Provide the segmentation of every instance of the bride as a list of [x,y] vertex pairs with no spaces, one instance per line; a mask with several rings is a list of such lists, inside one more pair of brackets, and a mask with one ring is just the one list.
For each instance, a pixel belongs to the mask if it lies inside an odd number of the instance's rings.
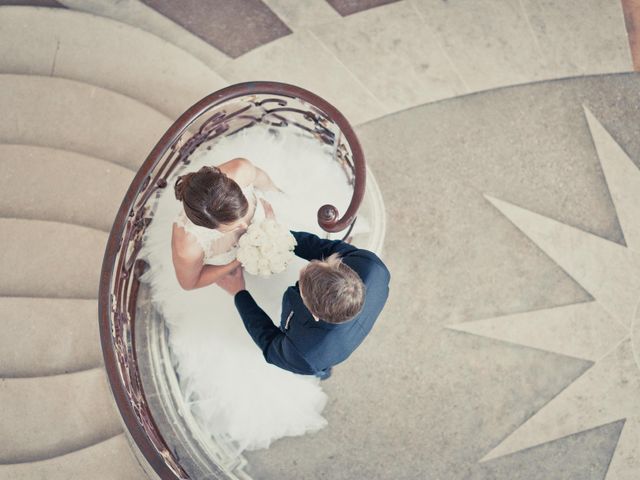
[[188,290],[204,287],[215,282],[225,275],[239,267],[240,263],[235,258],[238,240],[252,221],[274,216],[269,203],[261,197],[259,204],[255,189],[266,191],[278,190],[266,173],[244,158],[237,158],[224,163],[218,167],[204,166],[197,172],[192,172],[178,178],[175,184],[175,196],[183,205],[183,211],[173,226],[172,237],[172,256],[177,278],[182,288]]
[[[321,147],[314,139],[290,133],[275,135],[267,129],[255,127],[230,137],[220,139],[212,149],[204,145],[190,156],[190,162],[168,180],[175,184],[174,192],[161,190],[154,206],[153,220],[146,230],[140,255],[150,266],[140,280],[149,285],[153,305],[162,314],[169,331],[168,341],[183,400],[204,432],[219,440],[233,444],[237,451],[265,448],[279,438],[304,434],[322,429],[327,423],[322,415],[327,399],[316,377],[291,373],[267,363],[247,332],[230,296],[214,283],[240,266],[236,259],[237,241],[251,223],[275,215],[278,222],[292,229],[322,234],[315,220],[318,206],[331,202],[344,212],[351,196],[351,189],[330,147]],[[264,278],[246,275],[247,288],[273,320],[279,319],[282,293],[297,280],[299,270],[307,262],[296,257],[283,273]]]

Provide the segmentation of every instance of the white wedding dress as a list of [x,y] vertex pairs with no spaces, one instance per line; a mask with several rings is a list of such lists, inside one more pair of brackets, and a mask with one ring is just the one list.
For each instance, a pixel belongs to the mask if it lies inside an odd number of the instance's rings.
[[[146,231],[140,256],[151,265],[141,280],[149,285],[153,304],[162,313],[169,330],[169,344],[184,401],[202,430],[214,438],[230,440],[238,452],[268,447],[272,441],[285,436],[294,436],[317,431],[327,424],[322,415],[327,399],[316,377],[294,374],[267,363],[247,332],[236,310],[231,296],[214,284],[197,290],[185,291],[178,285],[171,257],[171,232],[174,221],[195,237],[205,252],[205,264],[225,264],[235,259],[235,247],[223,252],[210,248],[222,237],[219,232],[194,225],[184,214],[181,203],[174,198],[173,187],[177,175],[197,170],[204,165],[217,165],[236,157],[245,157],[267,172],[283,193],[263,193],[250,186],[243,190],[250,202],[257,202],[253,222],[265,217],[259,197],[263,196],[272,204],[277,221],[293,230],[305,230],[324,236],[316,221],[316,211],[322,204],[331,203],[344,213],[352,194],[341,166],[335,161],[330,147],[323,147],[315,139],[279,129],[274,132],[260,126],[247,129],[233,136],[222,139],[208,150],[204,144],[190,157],[191,163],[178,169],[155,200],[153,220]],[[266,279],[245,274],[247,287],[258,303],[271,317],[275,324],[279,326],[281,297],[286,288],[295,283],[304,261],[296,257],[284,272]],[[366,222],[359,219],[359,231],[366,229]]]

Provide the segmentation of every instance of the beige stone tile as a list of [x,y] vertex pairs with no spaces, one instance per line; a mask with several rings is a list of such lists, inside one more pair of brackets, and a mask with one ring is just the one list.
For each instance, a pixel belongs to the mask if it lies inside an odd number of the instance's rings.
[[426,24],[432,28],[465,82],[472,91],[476,91],[514,84],[530,82],[547,77],[545,60],[528,23],[526,16],[517,0],[453,0],[445,2],[438,0],[409,0],[421,14]]
[[[488,203],[481,194],[490,190],[495,195],[616,242],[623,238],[581,106],[588,103],[637,165],[640,142],[634,128],[640,121],[640,112],[630,100],[637,97],[638,79],[635,74],[537,83],[428,104],[360,126],[357,132],[384,196],[389,221],[383,257],[392,272],[391,298],[370,336],[348,361],[336,368],[326,387],[331,401],[327,408],[329,427],[318,435],[279,440],[267,451],[246,454],[255,478],[332,478],[400,478],[512,480],[520,465],[537,475],[522,478],[602,478],[617,442],[620,423],[604,429],[602,438],[593,430],[543,445],[542,450],[528,450],[478,466],[477,461],[592,366],[591,362],[444,329],[449,324],[594,300],[584,289]],[[575,440],[595,437],[600,441],[596,450],[568,453]],[[542,459],[547,463],[541,473],[531,464]],[[576,344],[586,339],[576,332]],[[556,347],[563,347],[561,339],[554,339]],[[295,465],[290,458],[305,458]]]
[[520,0],[543,54],[548,61],[548,78],[603,73],[609,73],[633,70],[623,12],[619,1],[586,0]]
[[318,37],[360,80],[375,95],[393,112],[424,103],[465,93],[466,89],[429,27],[425,25],[416,11],[407,2],[399,2],[369,10],[344,18],[339,21],[315,27],[311,29]]
[[618,441],[617,447],[613,456],[607,472],[606,480],[635,480],[640,469],[640,416],[636,415],[635,417],[627,418]]
[[[599,361],[577,380],[569,386],[498,446],[481,460],[488,460],[601,425],[626,418],[637,418],[639,409],[637,400],[640,396],[640,371],[636,368],[629,340],[625,340],[613,351]],[[640,457],[635,457],[626,465],[631,468],[625,473],[637,472],[640,467]],[[612,477],[616,478],[632,478],[630,477]],[[637,430],[632,437],[637,435]]]
[[120,421],[108,387],[105,372],[101,369],[93,369],[77,373],[44,377],[5,379],[0,383],[0,397],[3,410],[0,416],[0,430],[5,438],[11,438],[11,442],[2,442],[0,449],[0,463],[30,462],[65,454],[110,438],[122,431]]
[[337,11],[330,6],[325,0],[306,0],[302,2],[299,0],[263,0],[270,8],[274,12],[294,31],[306,27],[336,21],[342,18]]
[[25,377],[61,374],[94,368],[103,364],[97,325],[97,316],[98,308],[96,300],[13,297],[0,297],[0,310],[2,314],[3,333],[0,337],[0,377]]
[[527,210],[494,198],[487,197],[497,208],[556,263],[561,267],[586,290],[619,322],[629,328],[632,322],[640,293],[640,255],[625,247]]
[[[594,302],[512,316],[510,322],[494,319],[462,325],[461,330],[565,354],[579,344],[585,349],[582,356],[596,362],[587,372],[568,387],[483,458],[489,460],[609,423],[626,419],[625,426],[619,440],[606,479],[632,479],[640,467],[640,451],[638,447],[640,410],[636,399],[640,396],[640,373],[633,349],[635,342],[638,300],[640,295],[640,254],[632,249],[587,233],[491,197],[486,197],[513,223],[595,298]],[[623,231],[635,234],[638,221],[638,169],[586,107],[586,117]],[[612,317],[610,322],[602,323],[603,314],[593,309],[599,304]],[[630,234],[629,246],[635,245],[636,237]],[[614,324],[614,318],[624,329]],[[580,318],[572,318],[578,311]],[[609,346],[601,344],[604,339]]]
[[626,153],[585,106],[585,113],[591,133],[609,189],[612,198],[616,208],[618,218],[628,247],[640,253],[640,170],[634,164]]
[[312,91],[331,103],[343,113],[352,124],[358,124],[384,115],[388,111],[353,75],[316,37],[307,30],[301,30],[271,43],[258,48],[226,64],[223,73],[224,77],[235,83],[254,80],[272,80],[293,84]]
[[628,330],[613,318],[596,302],[586,302],[576,304],[509,315],[481,320],[450,326],[449,328],[499,340],[593,361],[600,359],[628,335]]

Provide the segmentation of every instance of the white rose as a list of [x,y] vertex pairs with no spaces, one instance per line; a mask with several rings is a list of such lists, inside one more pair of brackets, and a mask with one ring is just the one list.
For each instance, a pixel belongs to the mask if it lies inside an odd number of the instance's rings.
[[258,246],[262,245],[267,238],[264,232],[259,226],[259,224],[254,224],[250,226],[245,235],[249,243],[253,245]]
[[273,236],[277,234],[281,229],[280,225],[279,225],[274,221],[270,219],[268,219],[264,221],[263,220],[262,227],[265,233],[269,236]]
[[284,227],[273,220],[268,219],[258,223],[252,224],[238,242],[239,246],[237,257],[248,273],[256,275],[266,276],[284,271],[294,255],[292,251],[296,244],[295,237]]
[[270,260],[270,267],[274,274],[275,273],[280,273],[285,270],[287,265],[286,264],[287,262],[280,256],[276,256],[278,257],[272,257]]
[[264,277],[268,277],[269,276],[273,273],[268,265],[266,266],[259,266],[257,273],[258,274]]
[[248,236],[247,237],[246,233],[239,238],[238,243],[239,247],[244,247],[250,245],[251,243]]
[[291,234],[288,238],[287,243],[288,250],[293,251],[297,245],[297,242],[294,236],[292,235]]
[[279,234],[278,243],[283,245],[287,249],[292,250],[297,244],[294,236],[287,230],[282,230]]
[[241,263],[247,272],[251,274],[257,274],[258,270],[259,252],[257,248],[250,245],[239,249],[237,254],[237,258]]
[[264,257],[269,257],[273,255],[278,252],[278,250],[277,246],[273,243],[266,243],[262,245],[259,248],[261,255],[266,256]]

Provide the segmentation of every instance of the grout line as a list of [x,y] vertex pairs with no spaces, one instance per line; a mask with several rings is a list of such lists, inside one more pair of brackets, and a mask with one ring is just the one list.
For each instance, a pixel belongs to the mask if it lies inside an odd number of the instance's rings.
[[549,67],[549,62],[545,55],[541,45],[531,23],[529,15],[523,3],[523,0],[518,0],[518,4],[522,14],[524,17],[529,30],[529,32],[533,40],[539,55],[542,62],[543,67]]
[[82,228],[103,234],[109,235],[111,231],[104,230],[94,227],[71,222],[67,221],[59,220],[54,220],[34,218],[29,218],[13,216],[6,216],[0,212],[0,221],[5,220],[15,220],[29,222],[55,224]]
[[[291,32],[289,35],[296,32],[297,28],[295,30],[289,23],[286,18],[282,15],[281,10],[279,13],[278,9],[274,8],[269,0],[264,0],[263,2],[267,7],[283,24],[287,26]],[[247,53],[255,49],[250,49]],[[241,57],[242,55],[239,56],[235,58]],[[283,36],[279,38],[284,38]]]
[[14,374],[10,372],[0,372],[0,381],[25,380],[44,379],[52,377],[72,376],[78,374],[96,370],[104,371],[106,367],[102,361],[101,347],[99,350],[100,361],[96,364],[90,363],[94,366],[82,366],[78,368],[71,366],[52,373],[22,374]]
[[294,33],[301,30],[335,23],[341,21],[343,17],[342,17],[331,7],[325,2],[326,8],[335,11],[335,18],[318,23],[314,21],[311,23],[307,23],[302,19],[302,23],[295,25],[295,26],[289,23],[290,19],[287,19],[283,14],[281,9],[277,9],[274,5],[278,3],[273,0],[262,0],[276,16]]
[[392,108],[385,105],[347,66],[311,29],[307,27],[299,31],[302,32],[306,30],[322,47],[327,52],[337,61],[362,88],[367,93],[372,96],[385,113],[393,110]]
[[76,155],[85,157],[96,161],[105,163],[109,166],[115,166],[136,174],[138,170],[128,166],[116,162],[116,161],[94,156],[91,154],[77,150],[71,150],[60,147],[45,145],[39,145],[31,143],[22,143],[10,141],[6,142],[0,140],[0,147],[5,146],[14,146],[32,148],[45,150],[54,150],[58,152],[67,152]]
[[56,377],[59,378],[66,377],[66,378],[75,376],[77,377],[92,371],[105,372],[105,367],[103,363],[96,365],[96,366],[78,369],[79,370],[72,370],[70,369],[63,372],[38,375],[16,376],[10,376],[0,375],[0,380],[12,382],[28,381],[40,379],[48,379]]
[[[456,75],[466,90],[466,93],[470,93],[473,91],[467,83],[461,74],[461,73],[451,57],[445,49],[443,45],[438,36],[428,23],[423,15],[417,8],[414,4],[412,0],[406,0],[417,16],[429,32],[435,41],[436,44],[441,52],[447,60]],[[459,95],[455,95],[453,98],[457,97]]]
[[98,297],[62,297],[42,296],[14,295],[0,294],[0,301],[3,299],[16,299],[33,300],[31,299],[40,300],[54,300],[77,301],[99,301]]
[[60,40],[56,38],[56,48],[55,50],[51,68],[49,76],[54,76],[57,58],[60,46]]
[[593,363],[596,364],[602,361],[603,360],[614,352],[619,349],[622,344],[631,339],[631,334],[627,333],[617,344],[604,354],[597,360]]

